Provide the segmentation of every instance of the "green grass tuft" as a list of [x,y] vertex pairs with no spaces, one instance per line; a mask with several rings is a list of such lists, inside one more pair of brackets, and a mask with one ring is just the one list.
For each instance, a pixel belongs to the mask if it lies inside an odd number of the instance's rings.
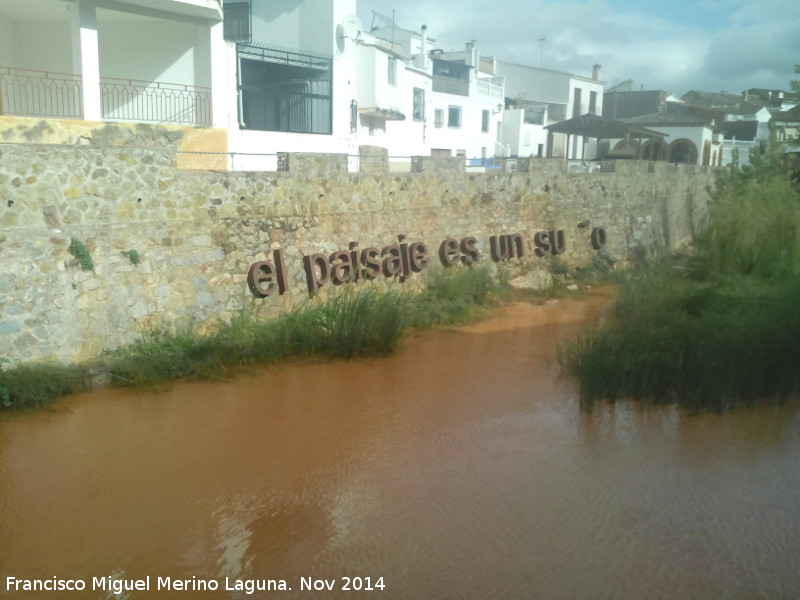
[[69,247],[69,251],[78,262],[82,271],[94,271],[94,263],[90,252],[84,243],[76,238],[71,238],[71,242]]

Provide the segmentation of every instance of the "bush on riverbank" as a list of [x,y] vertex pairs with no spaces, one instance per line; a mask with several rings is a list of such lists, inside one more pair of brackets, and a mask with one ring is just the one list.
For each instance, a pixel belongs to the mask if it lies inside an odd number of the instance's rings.
[[632,398],[664,403],[677,403],[692,409],[724,410],[740,402],[750,403],[762,398],[785,398],[800,385],[800,279],[800,193],[780,164],[778,156],[768,154],[756,157],[754,167],[723,174],[716,189],[709,222],[697,243],[697,255],[685,264],[662,262],[650,264],[626,277],[604,324],[561,347],[559,359],[566,371],[580,380],[582,405],[588,406],[600,399]]
[[419,295],[396,290],[380,291],[373,286],[352,284],[326,301],[310,301],[303,306],[277,319],[261,320],[244,313],[235,321],[220,326],[214,334],[200,335],[191,326],[175,333],[157,331],[146,334],[136,343],[106,352],[92,363],[65,366],[42,363],[22,365],[0,371],[0,407],[19,407],[43,404],[59,396],[84,390],[98,374],[109,376],[112,384],[120,386],[153,384],[183,378],[211,378],[223,376],[232,368],[243,365],[274,362],[291,357],[318,356],[349,358],[366,355],[386,354],[395,350],[404,331],[411,327],[427,327],[439,324],[451,324],[470,319],[505,291],[505,284],[492,276],[486,267],[439,271]]

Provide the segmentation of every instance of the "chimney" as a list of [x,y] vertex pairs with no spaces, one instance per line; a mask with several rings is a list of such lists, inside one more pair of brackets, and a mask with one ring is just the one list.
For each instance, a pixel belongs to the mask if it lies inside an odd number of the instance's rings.
[[600,76],[602,65],[598,64],[594,64],[593,67],[592,76],[592,80],[596,81],[600,81]]
[[421,27],[421,67],[423,70],[427,69],[428,54],[427,49],[427,26],[423,24]]

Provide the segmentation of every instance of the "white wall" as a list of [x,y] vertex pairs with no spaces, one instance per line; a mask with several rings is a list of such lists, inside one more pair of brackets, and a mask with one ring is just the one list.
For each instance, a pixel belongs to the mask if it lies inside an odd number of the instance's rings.
[[525,100],[567,104],[571,100],[569,86],[570,75],[562,72],[536,68],[528,66],[515,64],[503,61],[496,61],[495,68],[495,74],[505,78],[506,96],[512,98],[520,97]]
[[[465,151],[467,158],[493,157],[495,152],[498,128],[502,125],[502,113],[496,111],[496,106],[486,99],[433,92],[431,112],[428,116],[428,144],[433,149],[451,149],[454,157],[459,150]],[[448,111],[450,106],[460,106],[462,117],[460,127],[448,127]],[[434,118],[434,112],[436,108],[443,109],[443,123],[441,127],[435,127]],[[489,110],[489,132],[482,132],[482,110]]]
[[14,31],[12,37],[16,49],[15,53],[15,64],[6,66],[13,66],[18,68],[65,73],[74,73],[72,57],[70,50],[72,46],[70,26],[68,21],[19,21],[13,24]]
[[542,146],[542,154],[546,153],[547,132],[542,125],[524,123],[524,109],[504,110],[502,126],[502,143],[509,146],[510,155],[522,157],[537,156],[540,143]]
[[355,0],[255,0],[252,4],[252,32],[254,41],[292,48],[325,53],[332,52],[336,43],[336,26],[341,24],[343,17],[355,13]]
[[[211,86],[209,35],[209,29],[177,21],[127,16],[120,19],[116,14],[106,10],[98,10],[99,49],[101,75],[105,77],[125,78],[203,86]],[[147,44],[142,44],[142,38],[147,35]]]
[[4,19],[0,19],[0,66],[10,67],[16,65],[16,55],[14,42],[15,38],[14,33],[15,27],[12,21]]
[[[430,135],[433,122],[432,95],[432,81],[430,76],[426,73],[411,67],[407,68],[402,61],[398,61],[398,84],[395,89],[383,92],[400,103],[400,108],[406,118],[404,121],[387,121],[386,128],[386,143],[381,145],[388,148],[389,154],[393,156],[403,156],[428,155],[430,147]],[[425,121],[416,121],[413,117],[413,110],[414,88],[419,88],[425,90]],[[382,84],[376,87],[387,87],[385,78],[379,80]]]

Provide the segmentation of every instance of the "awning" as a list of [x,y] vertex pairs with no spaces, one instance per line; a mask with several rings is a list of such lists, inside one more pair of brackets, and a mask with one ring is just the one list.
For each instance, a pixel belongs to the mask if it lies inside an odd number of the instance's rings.
[[[570,136],[579,136],[583,138],[594,138],[598,140],[605,139],[619,139],[626,140],[626,147],[632,139],[640,139],[640,147],[634,152],[625,151],[616,153],[616,157],[637,158],[645,158],[641,154],[643,147],[641,147],[641,139],[646,138],[652,140],[656,139],[661,140],[669,135],[667,134],[628,123],[591,114],[587,114],[544,127],[551,133],[561,133],[567,136],[567,146],[565,150],[565,159],[567,158],[570,140]],[[649,144],[649,148],[652,160],[653,144]]]
[[545,127],[549,132],[580,136],[589,138],[606,139],[642,138],[665,138],[667,134],[616,120],[589,114],[580,116]]

